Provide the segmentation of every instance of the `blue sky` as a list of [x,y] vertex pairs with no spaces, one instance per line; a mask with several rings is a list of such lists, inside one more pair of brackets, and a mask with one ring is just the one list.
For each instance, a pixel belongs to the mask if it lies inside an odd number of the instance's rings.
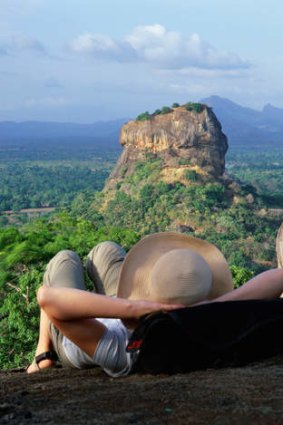
[[283,3],[275,0],[98,0],[0,0],[0,120],[28,120],[90,122],[126,117],[133,117],[146,110],[153,111],[159,107],[177,102],[195,101],[214,94],[228,98],[245,106],[260,109],[267,103],[283,108],[283,57],[282,53],[283,27]]

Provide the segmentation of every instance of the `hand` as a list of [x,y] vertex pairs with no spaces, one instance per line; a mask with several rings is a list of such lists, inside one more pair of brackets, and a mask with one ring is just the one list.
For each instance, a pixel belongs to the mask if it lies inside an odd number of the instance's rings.
[[174,310],[180,308],[184,308],[185,306],[181,304],[172,304],[162,303],[151,301],[133,301],[135,304],[135,314],[134,318],[138,319],[143,316],[154,312],[163,311],[165,312]]
[[133,318],[121,319],[127,328],[131,329],[135,329],[139,323],[139,319],[143,316],[151,313],[163,311],[164,312],[171,311],[179,308],[183,308],[186,306],[179,304],[171,304],[161,303],[150,301],[143,301],[137,300],[132,302],[132,307],[134,308],[135,314]]

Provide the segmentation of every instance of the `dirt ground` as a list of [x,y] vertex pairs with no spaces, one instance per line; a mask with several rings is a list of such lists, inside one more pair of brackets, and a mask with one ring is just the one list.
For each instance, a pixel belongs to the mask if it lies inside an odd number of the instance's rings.
[[0,372],[0,424],[20,425],[31,424],[78,424],[112,424],[142,424],[149,425],[172,424],[176,425],[185,424],[233,425],[237,424],[246,425],[283,425],[283,355],[266,361],[239,368],[230,368],[215,370],[198,371],[187,374],[150,376],[151,375],[133,375],[123,378],[111,379],[98,369],[81,370],[52,369],[28,376],[24,371]]

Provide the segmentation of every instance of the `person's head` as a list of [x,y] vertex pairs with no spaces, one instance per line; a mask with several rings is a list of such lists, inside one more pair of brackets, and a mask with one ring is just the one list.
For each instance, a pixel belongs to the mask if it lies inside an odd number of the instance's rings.
[[174,232],[166,232],[149,235],[140,240],[128,253],[121,269],[118,285],[117,295],[122,298],[157,301],[167,303],[175,303],[189,305],[208,299],[213,299],[233,289],[232,279],[228,264],[223,255],[214,245],[194,237]]

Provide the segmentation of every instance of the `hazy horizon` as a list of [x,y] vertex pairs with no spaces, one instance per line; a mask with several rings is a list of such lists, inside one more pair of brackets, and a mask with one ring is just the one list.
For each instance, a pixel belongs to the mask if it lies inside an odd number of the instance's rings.
[[[99,119],[91,121],[79,122],[80,121],[56,120],[33,119],[23,120],[0,120],[0,124],[26,124],[30,123],[41,124],[56,124],[60,125],[61,124],[83,126],[101,125],[109,123],[116,124],[120,122],[126,122],[129,120],[135,119],[137,117],[132,115],[127,117],[118,116],[114,118],[112,116],[108,119]],[[233,105],[240,108],[240,110],[248,110],[260,113],[264,112],[264,107],[273,107],[283,112],[283,108],[276,107],[268,102],[260,109],[252,108],[248,106],[237,103],[227,98],[223,98],[216,95],[213,95],[208,98],[200,99],[196,102],[204,102],[210,99],[216,98],[219,103],[218,107],[224,108]],[[213,105],[212,107],[217,116],[218,115],[217,108]],[[148,113],[153,113],[154,109],[150,110],[147,107]],[[169,102],[168,105],[169,107],[174,102]],[[208,107],[210,102],[207,102]],[[158,108],[162,105],[157,105]],[[143,110],[139,112],[144,112]],[[182,106],[182,104],[179,105]]]

